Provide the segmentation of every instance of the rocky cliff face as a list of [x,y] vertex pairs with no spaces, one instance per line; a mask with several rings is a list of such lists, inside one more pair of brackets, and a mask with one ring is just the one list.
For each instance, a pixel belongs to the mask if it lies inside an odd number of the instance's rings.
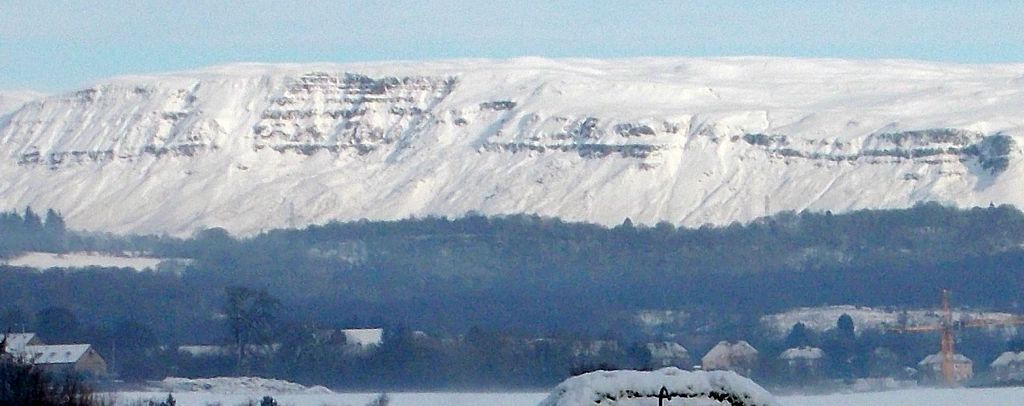
[[64,211],[72,226],[121,232],[165,232],[186,234],[202,227],[220,226],[241,233],[334,220],[438,215],[531,213],[606,224],[665,221],[690,226],[744,221],[779,210],[834,210],[899,207],[932,200],[965,206],[995,203],[1024,204],[1020,135],[1024,122],[1017,110],[1024,105],[1024,67],[756,58],[713,59],[468,61],[362,65],[234,65],[178,74],[117,78],[74,93],[38,98],[0,116],[0,207],[53,207]]
[[338,75],[321,72],[312,72],[299,77],[270,100],[270,104],[260,115],[260,119],[253,129],[257,139],[255,149],[268,147],[279,152],[294,151],[307,155],[323,150],[336,152],[342,149],[353,149],[361,155],[398,141],[409,131],[421,131],[433,117],[434,107],[452,91],[456,82],[455,78],[405,77],[390,77],[374,78],[352,73]]

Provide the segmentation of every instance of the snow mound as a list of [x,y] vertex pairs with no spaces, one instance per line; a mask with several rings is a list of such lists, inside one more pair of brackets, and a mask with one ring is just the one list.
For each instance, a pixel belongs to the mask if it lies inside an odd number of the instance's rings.
[[159,383],[160,390],[174,392],[203,392],[219,394],[237,394],[242,393],[265,394],[329,394],[334,393],[329,389],[322,386],[307,387],[299,384],[281,380],[252,377],[221,377],[196,379],[175,377],[168,377]]
[[607,405],[621,406],[630,405],[657,405],[662,388],[666,389],[669,396],[677,402],[682,398],[692,400],[690,404],[711,405],[758,406],[779,405],[770,393],[749,379],[730,371],[684,371],[677,368],[670,367],[654,371],[635,371],[631,370],[609,371],[597,371],[570,378],[558,385],[555,389],[539,406],[560,406]]

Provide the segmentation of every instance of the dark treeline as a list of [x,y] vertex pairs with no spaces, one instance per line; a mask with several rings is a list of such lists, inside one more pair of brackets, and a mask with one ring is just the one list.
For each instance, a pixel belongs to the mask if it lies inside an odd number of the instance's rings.
[[[958,210],[930,203],[903,210],[859,211],[845,214],[788,212],[746,224],[685,229],[663,223],[650,227],[633,225],[629,220],[613,228],[524,215],[493,218],[471,215],[458,219],[430,218],[383,222],[362,221],[274,231],[239,239],[220,229],[208,229],[186,239],[156,236],[118,236],[65,231],[60,215],[51,211],[42,219],[30,211],[0,215],[0,254],[11,257],[22,251],[128,251],[192,261],[176,272],[106,269],[37,271],[4,266],[0,273],[0,328],[33,329],[52,342],[89,341],[105,356],[115,351],[117,368],[127,378],[151,378],[200,370],[207,374],[232,373],[238,366],[229,359],[198,365],[172,350],[180,344],[230,344],[229,332],[223,318],[226,288],[241,287],[266,291],[278,301],[275,341],[303,342],[301,332],[330,328],[387,327],[391,341],[375,356],[331,363],[332,378],[310,375],[309,360],[276,361],[252,367],[267,374],[341,385],[404,384],[418,386],[511,384],[546,384],[568,372],[579,360],[566,360],[567,346],[580,338],[611,339],[630,344],[658,338],[636,326],[635,312],[646,309],[682,310],[690,315],[685,325],[668,332],[697,353],[719,339],[753,339],[761,315],[798,306],[837,304],[919,307],[935,307],[940,287],[953,288],[957,305],[1019,312],[1024,281],[1024,214],[1010,206]],[[558,338],[524,353],[513,344],[505,354],[486,341],[510,339]],[[478,342],[481,358],[452,358],[468,347],[451,347],[451,342]],[[470,369],[464,378],[455,379],[461,369],[444,370],[444,365],[514,365],[493,370]],[[433,348],[431,352],[412,351],[406,346],[417,329],[432,338],[417,345]],[[525,360],[523,365],[488,362],[486,356]]]

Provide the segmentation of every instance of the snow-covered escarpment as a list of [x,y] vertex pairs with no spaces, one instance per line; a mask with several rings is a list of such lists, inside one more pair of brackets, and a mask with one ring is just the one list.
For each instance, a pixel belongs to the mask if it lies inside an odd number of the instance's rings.
[[923,200],[967,206],[1024,202],[1024,168],[1021,164],[1024,130],[1024,65],[971,66],[900,61],[860,61],[765,58],[459,61],[333,65],[230,65],[189,72],[117,78],[68,94],[33,99],[0,119],[0,207],[46,207],[61,210],[72,227],[120,232],[190,233],[198,228],[219,226],[238,233],[336,220],[405,218],[409,216],[530,213],[612,225],[628,218],[647,225],[662,221],[691,226],[745,221],[776,211],[907,207]]

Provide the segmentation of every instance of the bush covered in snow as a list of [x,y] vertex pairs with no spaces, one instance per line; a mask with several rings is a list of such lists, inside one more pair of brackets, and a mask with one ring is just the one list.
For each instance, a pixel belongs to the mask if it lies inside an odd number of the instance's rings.
[[570,378],[559,385],[539,406],[628,405],[658,405],[659,395],[667,400],[680,398],[736,406],[773,406],[778,404],[769,392],[750,380],[730,371],[685,371],[671,367],[653,371],[636,371],[630,370],[608,371],[597,371]]

